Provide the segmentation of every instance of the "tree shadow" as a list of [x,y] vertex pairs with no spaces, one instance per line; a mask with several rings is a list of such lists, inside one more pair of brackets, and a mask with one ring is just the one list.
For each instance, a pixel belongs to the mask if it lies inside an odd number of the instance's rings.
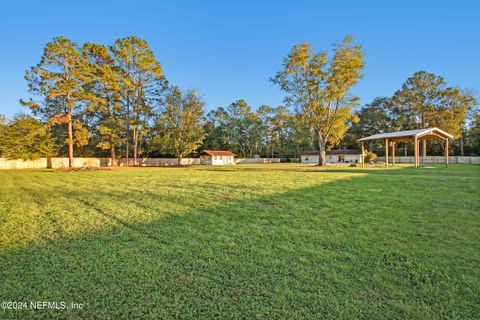
[[[390,168],[383,168],[378,166],[356,167],[347,167],[331,166],[321,167],[313,165],[311,166],[299,166],[295,164],[291,164],[292,167],[285,167],[280,165],[275,168],[276,164],[271,166],[267,164],[269,172],[294,172],[317,173],[344,173],[376,175],[416,175],[438,175],[440,171],[443,174],[458,176],[471,176],[471,170],[456,170],[463,165],[450,165],[456,168],[452,170],[442,165],[433,165],[433,168],[428,168],[429,170],[422,168],[415,168],[412,166],[395,166],[391,165]],[[215,172],[264,172],[265,168],[260,165],[242,165],[244,166],[226,167],[211,167],[205,168],[200,167],[192,168],[192,170]]]

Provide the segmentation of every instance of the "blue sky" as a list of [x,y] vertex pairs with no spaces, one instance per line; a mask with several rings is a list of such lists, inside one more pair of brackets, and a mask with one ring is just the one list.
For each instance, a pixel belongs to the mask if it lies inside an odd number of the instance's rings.
[[332,44],[337,43],[347,34],[353,34],[357,43],[362,44],[367,55],[364,77],[353,91],[365,104],[378,96],[389,96],[400,87],[404,80],[416,71],[425,70],[443,76],[449,85],[473,90],[478,97],[480,86],[480,24],[478,17],[480,2],[474,1],[232,1],[10,1],[2,3],[0,9],[0,34],[2,43],[0,53],[0,113],[9,116],[24,109],[17,100],[29,97],[24,75],[26,69],[39,62],[43,46],[54,37],[61,35],[81,44],[88,41],[111,45],[118,38],[133,35],[146,39],[154,51],[169,81],[186,89],[198,89],[207,101],[207,109],[225,106],[235,100],[243,98],[254,108],[264,104],[276,106],[282,103],[283,94],[268,81],[281,67],[282,59],[294,45],[308,40],[315,50],[331,52]]

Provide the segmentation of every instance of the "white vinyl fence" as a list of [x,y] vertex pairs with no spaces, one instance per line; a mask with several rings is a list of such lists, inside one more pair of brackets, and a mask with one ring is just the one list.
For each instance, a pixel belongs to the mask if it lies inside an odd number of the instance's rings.
[[30,169],[47,168],[47,158],[43,158],[36,160],[10,160],[2,158],[0,158],[0,169]]
[[[31,169],[54,168],[68,168],[68,158],[41,158],[37,160],[11,160],[0,158],[0,169]],[[137,160],[137,166],[151,167],[162,166],[177,166],[179,161],[175,158],[142,158]],[[105,167],[110,165],[110,158],[74,158],[74,167]],[[235,158],[235,164],[266,164],[281,163],[280,158]],[[480,157],[470,157],[450,156],[450,163],[469,164],[480,164]],[[431,164],[441,164],[446,162],[444,156],[428,156],[426,157],[420,157],[420,163]],[[184,165],[200,165],[200,158],[183,158],[181,164]],[[414,157],[396,156],[396,163],[414,163]],[[117,165],[122,166],[128,165],[126,159],[117,160]],[[378,157],[375,162],[385,162],[385,157]],[[129,159],[128,164],[133,166],[133,159]],[[389,157],[389,163],[393,159]]]
[[280,163],[282,159],[278,158],[235,158],[235,163],[238,164],[261,164]]
[[[174,166],[178,165],[178,159],[174,158],[142,158],[137,160],[137,166]],[[200,164],[200,158],[183,158],[181,162],[182,165],[191,165]],[[128,164],[126,159],[122,159],[118,161],[120,166],[126,166],[128,165],[133,166],[133,159],[129,159]]]
[[[68,167],[68,158],[41,158],[37,160],[9,160],[4,158],[0,158],[0,169],[27,169],[50,168],[64,168]],[[110,158],[74,158],[74,167],[97,167],[108,166],[110,162]]]
[[[469,157],[453,156],[449,156],[449,163],[454,164],[458,163],[459,164],[480,164],[480,157]],[[441,164],[445,163],[445,156],[425,156],[427,157],[420,156],[420,163],[431,164]],[[414,156],[395,156],[395,163],[415,163]],[[385,162],[385,157],[379,157],[374,161],[379,162]],[[389,162],[391,163],[393,159],[389,156]]]
[[[30,169],[53,168],[68,168],[68,158],[41,158],[37,160],[9,160],[4,158],[0,158],[0,169]],[[137,160],[137,166],[153,167],[158,166],[174,166],[178,165],[178,159],[174,158],[142,158]],[[105,167],[110,165],[110,158],[95,158],[74,158],[74,167]],[[249,164],[272,163],[280,163],[280,158],[239,158],[234,160],[238,164]],[[201,164],[199,158],[183,158],[180,165],[197,165]],[[121,159],[116,161],[118,166],[133,166],[133,159],[129,159],[128,164],[126,159]]]

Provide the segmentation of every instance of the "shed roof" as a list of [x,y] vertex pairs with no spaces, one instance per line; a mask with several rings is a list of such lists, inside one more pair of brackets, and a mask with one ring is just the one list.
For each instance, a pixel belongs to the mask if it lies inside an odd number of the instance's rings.
[[453,136],[444,131],[440,129],[435,127],[436,128],[429,128],[401,131],[385,133],[377,134],[359,139],[359,141],[377,140],[384,139],[397,138],[401,138],[416,137],[417,138],[428,135],[433,135],[437,134],[445,138],[453,139]]
[[[331,150],[326,152],[327,155],[360,155],[361,153],[361,151],[360,150],[352,149],[340,149],[338,150]],[[316,150],[306,150],[301,153],[301,155],[318,155],[320,151]]]
[[235,156],[237,155],[229,151],[225,151],[211,150],[204,150],[199,154],[201,155],[206,154],[212,156]]

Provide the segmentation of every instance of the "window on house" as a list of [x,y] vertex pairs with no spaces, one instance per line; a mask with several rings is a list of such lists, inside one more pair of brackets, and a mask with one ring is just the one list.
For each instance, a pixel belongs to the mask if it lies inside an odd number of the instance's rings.
[[305,161],[309,161],[309,157],[305,157]]

